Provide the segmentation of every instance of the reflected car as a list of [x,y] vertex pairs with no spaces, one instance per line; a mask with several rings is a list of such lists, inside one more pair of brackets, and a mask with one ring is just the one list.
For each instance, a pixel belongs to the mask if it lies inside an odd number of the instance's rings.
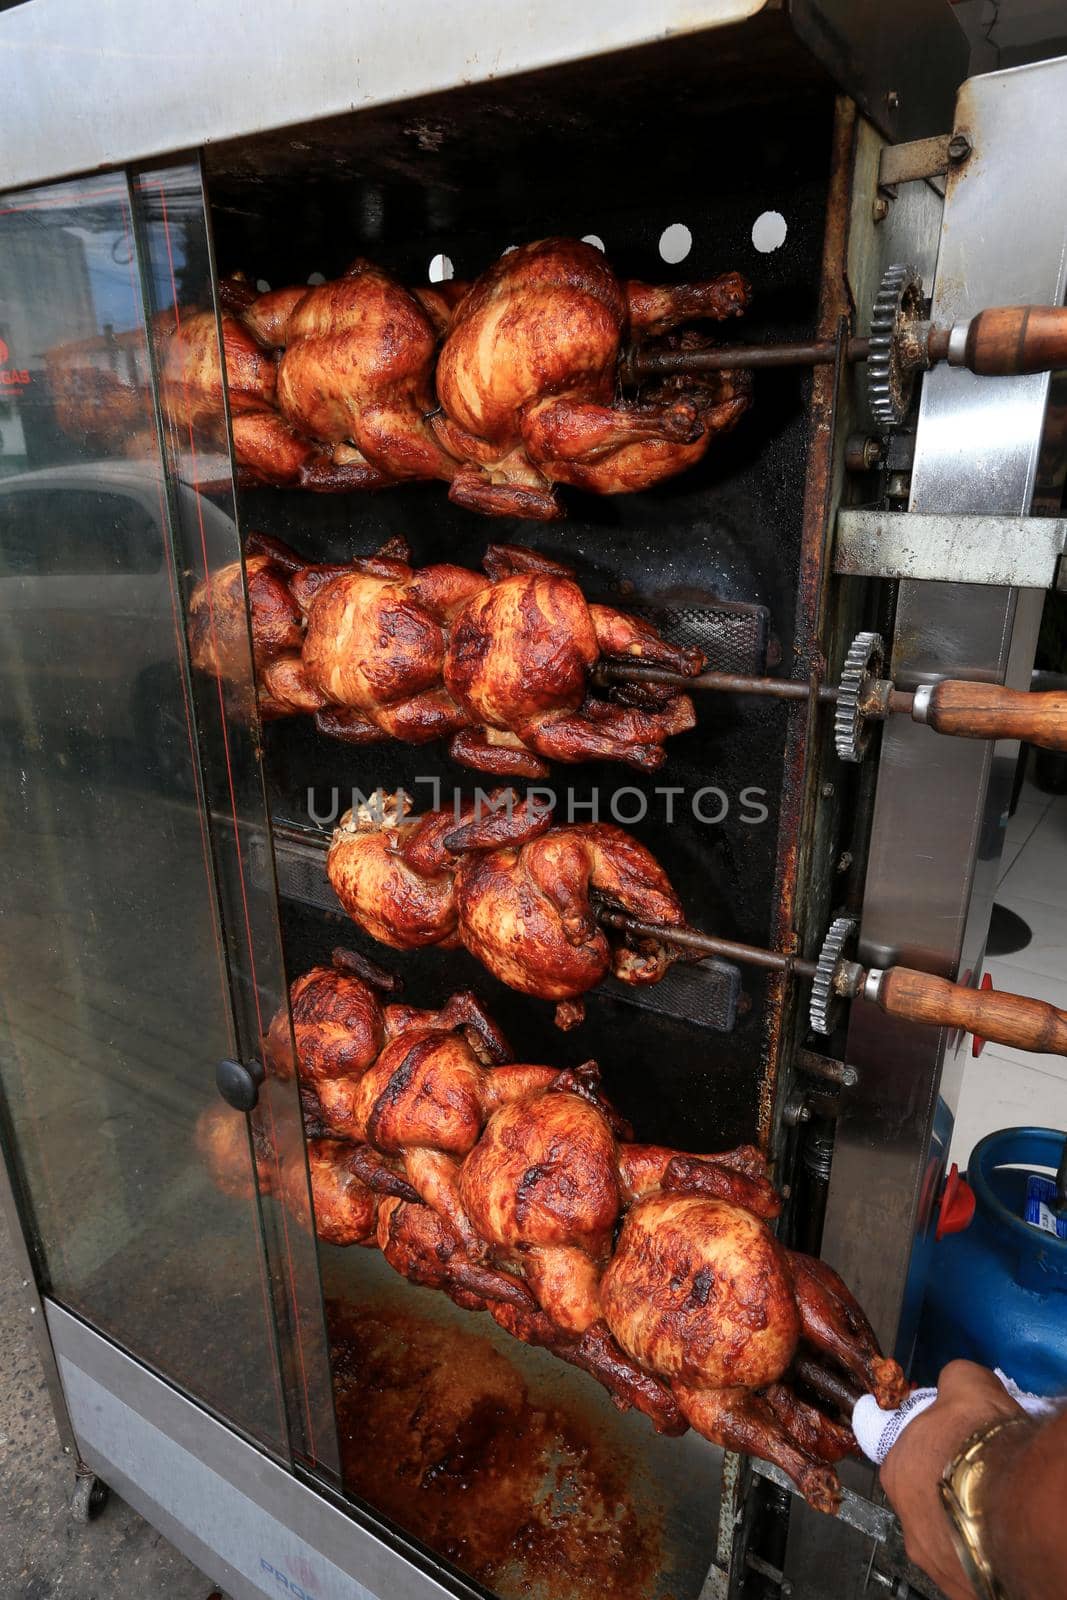
[[[143,462],[108,461],[55,467],[0,478],[0,724],[18,724],[62,761],[83,757],[90,745],[114,750],[116,742],[136,747],[131,758],[153,777],[186,790],[191,786],[189,726],[182,672],[180,594],[165,533],[166,499],[162,473]],[[232,517],[188,485],[178,485],[179,507],[186,525],[202,531],[209,558],[231,559],[237,536]]]

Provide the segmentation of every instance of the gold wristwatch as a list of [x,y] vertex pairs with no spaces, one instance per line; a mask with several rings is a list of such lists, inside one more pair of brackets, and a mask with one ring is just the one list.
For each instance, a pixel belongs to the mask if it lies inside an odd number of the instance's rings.
[[988,1446],[1004,1431],[1030,1422],[1024,1413],[1016,1416],[1001,1418],[980,1428],[967,1439],[945,1470],[939,1483],[939,1492],[949,1519],[954,1545],[965,1574],[981,1600],[1009,1600],[992,1569],[985,1546],[985,1521],[980,1505],[983,1481],[988,1468]]

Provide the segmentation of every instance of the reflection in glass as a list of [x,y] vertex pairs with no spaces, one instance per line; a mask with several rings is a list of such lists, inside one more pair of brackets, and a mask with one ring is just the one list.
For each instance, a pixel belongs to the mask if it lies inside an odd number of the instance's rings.
[[[12,1157],[51,1293],[282,1457],[290,1453],[246,1121],[220,1103],[214,1084],[215,1063],[232,1052],[227,963],[217,930],[208,831],[197,793],[193,707],[189,700],[130,203],[124,179],[107,176],[0,200],[0,702],[3,925],[0,929],[0,1086],[13,1139]],[[217,1137],[222,1108],[234,1182],[222,1193],[200,1154]],[[234,538],[225,508],[205,502],[199,509],[216,539]],[[195,489],[177,492],[200,505]]]

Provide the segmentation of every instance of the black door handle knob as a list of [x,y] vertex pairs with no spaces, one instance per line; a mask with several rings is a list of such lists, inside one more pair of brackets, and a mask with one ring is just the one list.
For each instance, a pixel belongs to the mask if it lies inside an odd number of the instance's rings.
[[264,1078],[264,1067],[256,1059],[246,1064],[232,1059],[222,1059],[216,1067],[216,1086],[223,1099],[236,1110],[249,1113],[257,1105],[259,1088]]

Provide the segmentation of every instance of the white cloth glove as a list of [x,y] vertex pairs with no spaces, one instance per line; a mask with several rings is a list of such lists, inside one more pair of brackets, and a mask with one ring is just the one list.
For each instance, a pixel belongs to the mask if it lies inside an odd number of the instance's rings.
[[[865,1394],[855,1404],[852,1417],[852,1428],[860,1448],[871,1461],[880,1466],[909,1423],[931,1405],[937,1397],[937,1388],[920,1388],[910,1393],[899,1408],[887,1411],[879,1407],[873,1395]],[[1050,1415],[1064,1405],[1067,1397],[1047,1398],[1024,1392],[999,1369],[995,1373],[1011,1397],[1031,1416],[1038,1417]]]

